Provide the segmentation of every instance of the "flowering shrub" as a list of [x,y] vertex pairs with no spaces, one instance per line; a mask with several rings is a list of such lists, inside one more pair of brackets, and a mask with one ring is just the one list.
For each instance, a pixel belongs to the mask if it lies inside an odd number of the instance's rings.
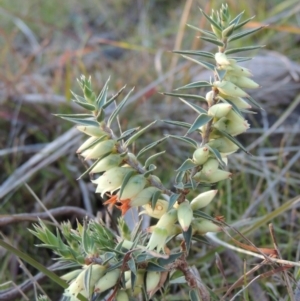
[[[193,124],[176,121],[164,121],[188,129],[185,136],[172,135],[153,142],[134,154],[129,151],[129,146],[148,130],[154,122],[141,129],[127,129],[121,136],[117,136],[112,129],[112,125],[128,99],[130,91],[109,116],[105,115],[107,107],[119,98],[124,89],[120,90],[116,95],[108,98],[108,80],[97,97],[93,90],[91,80],[83,76],[78,80],[84,96],[73,94],[74,102],[87,110],[86,114],[67,115],[57,114],[61,117],[77,124],[77,129],[87,135],[86,141],[78,148],[77,153],[86,160],[95,160],[86,172],[98,175],[94,181],[95,193],[99,193],[103,199],[103,204],[121,211],[122,216],[131,208],[139,208],[140,214],[151,216],[155,221],[146,233],[140,230],[140,222],[132,232],[121,217],[118,221],[119,232],[112,231],[101,221],[91,220],[77,223],[77,229],[72,229],[69,222],[63,224],[55,236],[41,221],[32,232],[43,242],[42,246],[50,248],[57,254],[59,260],[74,270],[61,277],[70,284],[64,293],[63,300],[137,300],[142,295],[144,300],[148,300],[157,294],[171,283],[186,283],[189,288],[190,300],[209,300],[208,290],[199,285],[195,272],[186,259],[190,249],[192,240],[209,232],[222,231],[222,218],[216,219],[205,214],[202,209],[209,204],[217,194],[217,190],[210,190],[206,188],[220,181],[231,178],[232,174],[227,169],[228,156],[240,149],[247,152],[236,137],[246,131],[250,126],[242,115],[253,106],[260,107],[244,89],[254,89],[260,86],[251,79],[251,72],[239,64],[249,58],[231,56],[236,53],[256,49],[262,46],[250,46],[238,48],[229,48],[229,44],[261,29],[240,30],[250,19],[242,21],[243,12],[234,18],[230,17],[227,5],[223,5],[219,11],[212,11],[210,16],[201,11],[210,24],[212,31],[193,28],[202,33],[201,39],[216,45],[218,49],[215,54],[205,51],[173,51],[210,70],[213,76],[210,81],[197,81],[178,88],[174,93],[165,94],[178,97],[198,114]],[[168,138],[181,140],[194,148],[191,158],[187,158],[178,169],[172,191],[165,187],[153,172],[157,168],[153,163],[160,153],[147,158],[147,151],[154,148]],[[198,89],[204,87],[210,89],[205,96],[189,94],[180,94],[182,90]],[[187,136],[193,132],[198,133],[199,141]],[[191,191],[197,191],[198,195],[192,199],[188,196]],[[197,102],[206,102],[208,109],[202,108]],[[178,270],[183,277],[172,278]],[[168,244],[171,239],[173,248],[169,249]]]

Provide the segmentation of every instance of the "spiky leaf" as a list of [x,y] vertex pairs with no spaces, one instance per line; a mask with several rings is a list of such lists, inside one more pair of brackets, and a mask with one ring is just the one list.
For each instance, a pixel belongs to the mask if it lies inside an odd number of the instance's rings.
[[138,158],[144,154],[146,152],[154,147],[158,145],[167,139],[169,137],[168,135],[146,146],[142,149],[139,152],[136,157]]
[[213,117],[203,113],[204,114],[200,114],[196,119],[191,127],[188,131],[187,134],[189,134],[193,132],[209,122]]

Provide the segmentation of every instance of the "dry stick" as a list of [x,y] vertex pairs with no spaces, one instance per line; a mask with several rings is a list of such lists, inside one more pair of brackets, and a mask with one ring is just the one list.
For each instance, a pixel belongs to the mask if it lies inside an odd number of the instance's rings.
[[[291,301],[295,301],[294,296],[293,290],[291,284],[286,270],[283,270],[283,274],[286,284],[288,293]],[[274,247],[277,252],[277,255],[281,260],[282,258],[280,251],[278,247],[277,241],[275,235],[274,228],[272,223],[270,223],[269,226],[269,228]]]
[[49,212],[53,217],[57,217],[63,215],[73,215],[81,217],[86,217],[86,216],[94,220],[95,216],[91,214],[83,209],[73,206],[63,206],[61,207],[52,209],[48,209],[48,212],[41,212],[29,213],[10,215],[0,215],[0,227],[15,223],[17,223],[27,221],[38,221],[38,219],[48,219],[49,217]]

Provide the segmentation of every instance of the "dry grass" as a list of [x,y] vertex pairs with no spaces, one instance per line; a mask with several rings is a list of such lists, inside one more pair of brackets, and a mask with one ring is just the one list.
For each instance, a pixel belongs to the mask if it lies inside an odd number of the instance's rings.
[[[83,214],[95,214],[101,207],[88,178],[76,181],[85,168],[74,152],[83,138],[67,123],[54,117],[51,113],[80,111],[70,101],[70,89],[77,91],[76,78],[82,73],[92,76],[95,90],[99,90],[109,76],[111,76],[111,93],[127,84],[128,89],[135,85],[135,93],[121,116],[122,127],[144,124],[154,119],[176,119],[190,121],[195,117],[175,98],[165,98],[157,92],[168,91],[198,77],[207,77],[206,73],[170,53],[173,48],[196,49],[209,47],[195,38],[195,32],[182,25],[187,22],[201,27],[205,24],[197,8],[198,4],[207,11],[222,1],[128,1],[116,0],[99,2],[95,0],[83,1],[45,1],[25,0],[12,2],[3,0],[0,5],[0,67],[0,107],[0,183],[0,226],[2,237],[21,250],[47,266],[51,264],[51,252],[33,246],[37,242],[26,229],[37,217],[46,218],[45,211],[41,204],[58,220],[81,218]],[[299,119],[300,64],[299,51],[299,1],[252,0],[248,1],[227,0],[229,5],[234,12],[245,10],[246,16],[257,15],[256,19],[249,26],[269,24],[266,29],[252,38],[253,42],[267,45],[266,49],[274,52],[262,52],[252,67],[262,86],[255,98],[263,103],[265,111],[251,121],[253,127],[242,139],[254,156],[250,157],[240,153],[233,157],[229,167],[235,171],[233,180],[220,186],[219,200],[207,212],[213,215],[224,215],[228,224],[234,224],[257,247],[273,248],[273,240],[267,225],[272,222],[282,258],[294,262],[299,261],[299,202],[284,206],[290,200],[299,197],[300,170]],[[212,300],[220,300],[230,286],[254,267],[260,267],[261,259],[253,258],[218,246],[216,240],[209,245],[195,244],[190,262],[196,265],[204,283],[210,287]],[[300,276],[299,267],[290,268],[284,275],[282,265],[268,263],[243,280],[226,300],[293,300],[292,292]],[[9,281],[19,284],[38,272],[20,261],[16,257],[0,247],[1,266],[0,271],[0,284]],[[170,167],[175,169],[186,156],[190,156],[190,150],[171,141],[164,145],[168,155],[157,165],[162,167],[158,172],[167,185],[171,185],[172,175],[162,172]],[[138,150],[145,142],[178,130],[160,123],[148,137],[144,137],[136,146]],[[43,287],[52,299],[57,300],[59,293],[53,293],[57,288],[47,282]],[[179,297],[169,295],[163,300],[188,300],[183,291]],[[0,288],[0,300],[9,300],[1,290],[10,286],[6,285]],[[248,283],[258,275],[263,275],[248,288]],[[36,298],[35,292],[26,293],[30,301]],[[38,202],[25,183],[34,191],[41,203]],[[214,260],[216,251],[220,257],[217,265]],[[232,245],[227,235],[221,239]]]

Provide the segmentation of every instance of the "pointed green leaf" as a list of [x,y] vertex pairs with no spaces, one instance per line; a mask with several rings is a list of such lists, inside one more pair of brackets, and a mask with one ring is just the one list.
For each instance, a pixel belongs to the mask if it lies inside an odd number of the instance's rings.
[[104,258],[103,263],[102,261],[102,265],[105,265],[114,258],[116,257],[116,254],[113,252],[107,252],[103,255],[105,255]]
[[236,48],[232,48],[225,51],[225,54],[230,54],[240,52],[248,51],[258,49],[265,47],[264,45],[260,45],[256,46],[251,46]]
[[155,159],[159,156],[165,153],[165,151],[163,151],[158,153],[157,153],[151,156],[147,159],[145,163],[144,168],[149,168],[147,167],[151,165],[149,164],[152,164]]
[[175,179],[175,183],[179,185],[182,183],[185,176],[185,172],[178,172],[176,175]]
[[191,127],[188,131],[187,134],[189,134],[197,130],[201,127],[209,122],[213,117],[203,113],[198,116]]
[[191,290],[189,293],[190,301],[201,301],[201,299],[198,295],[198,294],[195,289]]
[[[214,71],[215,67],[216,67],[215,65],[204,61],[200,61],[195,59],[188,56],[182,55],[182,57],[183,57],[202,66],[207,69],[210,70]],[[212,85],[207,85],[210,86]],[[180,89],[175,89],[178,90]]]
[[94,118],[94,115],[90,114],[53,114],[54,116],[64,118],[62,117],[73,118],[83,118],[81,119],[88,118]]
[[191,126],[191,124],[185,122],[175,121],[169,120],[171,121],[167,120],[162,120],[163,122],[169,124],[178,126],[186,128],[190,128]]
[[138,223],[135,226],[131,234],[131,241],[134,241],[132,242],[138,241],[139,235],[140,234],[142,233],[142,226],[143,218],[140,218]]
[[135,127],[137,128],[134,128],[127,130],[124,132],[122,134],[117,140],[118,141],[125,139],[129,137],[135,133],[141,128],[139,127]]
[[133,258],[131,257],[127,262],[129,268],[132,272],[133,273],[136,275],[137,270],[136,268],[136,264]]
[[234,31],[235,30],[236,30],[240,28],[246,24],[254,18],[256,16],[253,16],[247,19],[248,20],[243,21],[240,23],[235,25]]
[[196,148],[198,147],[198,143],[194,140],[188,137],[185,137],[173,135],[169,135],[169,137],[179,140],[180,140],[191,145]]
[[197,166],[197,164],[195,164],[192,160],[188,158],[188,159],[185,160],[182,164],[176,171],[180,172],[188,170],[193,168]]
[[215,157],[223,168],[227,167],[226,166],[226,165],[222,159],[220,152],[216,149],[211,147],[207,144],[204,146],[207,147],[210,151]]
[[205,81],[196,81],[198,82],[194,82],[178,88],[175,90],[181,90],[186,89],[197,88],[208,87],[212,87],[212,86],[209,82]]
[[124,189],[126,186],[129,180],[136,172],[137,171],[131,170],[133,171],[129,171],[128,174],[127,172],[123,180],[119,193],[119,198],[121,199],[123,191],[124,191]]
[[150,127],[157,122],[156,120],[154,121],[145,127],[140,130],[132,136],[126,141],[125,146],[127,147],[132,143],[139,137]]
[[173,209],[173,207],[180,195],[175,193],[173,193],[170,197],[168,207],[168,212],[172,207]]
[[241,38],[254,33],[265,27],[266,26],[260,26],[260,27],[248,30],[246,30],[231,36],[232,37],[229,37],[228,41],[233,41]]
[[[80,175],[81,176],[76,179],[79,180],[83,178],[81,177],[83,177],[91,171],[97,164],[98,163],[100,163],[98,162],[104,158],[103,157],[99,158],[94,162],[93,163],[84,173]],[[107,156],[106,154],[105,156]]]
[[171,52],[180,54],[185,55],[194,55],[208,58],[213,59],[214,59],[214,54],[213,54],[209,52],[203,51],[187,50],[189,51],[179,50],[174,50]]
[[210,17],[201,9],[200,10],[201,12],[209,22],[221,31],[222,29],[218,23],[217,23]]
[[250,155],[250,154],[245,148],[237,139],[226,132],[224,131],[218,130],[220,133],[230,140],[246,153]]
[[63,116],[62,118],[60,115],[60,118],[70,121],[76,124],[79,124],[89,126],[99,126],[99,124],[95,121],[90,119],[86,119],[73,117],[70,118],[70,117]]
[[[136,273],[132,272],[130,273],[131,281],[131,290],[134,291],[136,279]],[[134,260],[132,258],[129,260]]]
[[110,105],[113,101],[117,99],[117,98],[123,91],[126,87],[126,85],[124,86],[113,96],[108,100],[106,102],[102,107],[104,109]]
[[175,262],[176,259],[180,257],[183,253],[184,252],[180,252],[178,253],[170,254],[168,258],[164,259],[166,258],[159,258],[157,262],[160,266],[164,266],[169,264]]
[[207,112],[206,110],[199,106],[195,104],[191,103],[187,101],[182,98],[179,98],[180,100],[191,108],[199,114],[203,114],[202,113],[206,114]]
[[244,11],[242,11],[242,12],[235,17],[235,18],[230,21],[229,25],[234,24],[238,24],[241,18],[244,13]]
[[146,269],[148,271],[154,271],[161,272],[168,271],[168,270],[161,266],[153,262],[149,262],[149,263]]
[[[81,99],[84,99],[84,101],[80,101],[76,99],[73,99],[73,102],[79,105],[85,109],[90,110],[88,111],[92,111],[96,110],[95,106],[89,103],[87,103],[84,98]],[[77,97],[79,97],[78,94]]]
[[222,47],[224,47],[224,43],[220,40],[206,37],[200,37],[200,39],[216,45]]
[[146,146],[142,149],[139,152],[136,157],[137,157],[137,159],[141,156],[146,152],[154,147],[158,145],[167,139],[169,137],[168,135]]
[[154,210],[156,206],[156,204],[158,200],[161,195],[161,191],[154,191],[156,192],[152,195],[151,202],[151,206],[152,210]]
[[98,109],[102,108],[105,103],[106,103],[107,97],[108,83],[110,80],[110,78],[108,78],[105,84],[100,93],[95,102],[97,106]]
[[155,169],[156,171],[156,166],[154,164],[150,164],[150,165],[147,172],[144,173],[144,177],[148,177]]
[[231,58],[237,61],[235,62],[243,62],[248,61],[254,59],[251,57],[233,57]]
[[128,100],[131,93],[134,89],[131,89],[129,92],[116,108],[112,113],[108,120],[107,124],[109,128],[111,125],[111,124],[115,119]]
[[187,282],[185,278],[185,276],[182,276],[178,277],[169,281],[170,284],[185,284]]
[[84,288],[87,293],[88,296],[90,296],[92,292],[90,290],[91,284],[90,286],[91,281],[92,271],[92,265],[93,264],[89,265],[85,272],[84,277]]
[[211,31],[209,31],[202,29],[199,28],[189,24],[187,24],[188,28],[189,26],[190,28],[200,32],[203,34],[212,38],[216,38],[216,35]]
[[197,100],[204,101],[206,102],[206,98],[202,96],[193,94],[185,94],[173,93],[169,93],[165,92],[162,94],[167,95],[178,97],[195,99]]
[[250,103],[256,107],[262,110],[265,110],[258,104],[260,103],[256,102],[257,101],[250,96],[249,97],[248,95],[247,100],[249,100]]
[[183,234],[182,232],[185,241],[187,253],[189,253],[190,247],[191,247],[192,233],[192,228],[191,225],[187,231],[183,231]]
[[219,70],[216,68],[215,67],[215,72],[216,72],[220,82],[221,81],[224,79],[224,75],[225,76],[227,71],[225,70]]

